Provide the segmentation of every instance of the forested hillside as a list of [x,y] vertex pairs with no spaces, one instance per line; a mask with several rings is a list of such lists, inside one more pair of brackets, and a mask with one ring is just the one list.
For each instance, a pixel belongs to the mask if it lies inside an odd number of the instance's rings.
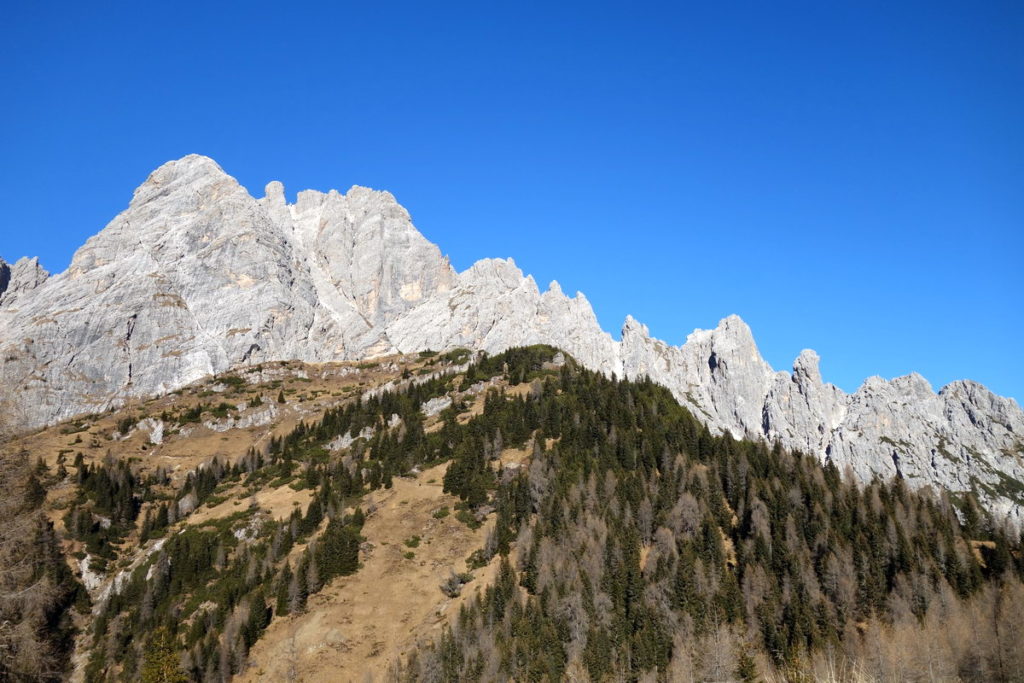
[[[249,654],[271,624],[316,610],[312,597],[343,578],[361,571],[370,550],[363,528],[374,513],[369,494],[444,464],[442,488],[462,502],[435,510],[434,517],[489,532],[482,547],[466,548],[466,573],[450,572],[428,588],[444,601],[473,588],[438,638],[425,631],[405,656],[371,662],[377,678],[424,681],[475,680],[929,680],[1016,681],[1024,670],[1024,565],[1020,534],[997,527],[972,498],[910,491],[899,478],[858,487],[852,478],[810,456],[712,434],[664,389],[651,382],[624,382],[588,371],[551,347],[528,347],[467,363],[469,353],[422,354],[387,386],[367,391],[362,383],[333,406],[259,443],[180,473],[148,465],[144,457],[20,454],[6,458],[7,491],[3,546],[3,678],[60,680],[71,673],[71,644],[78,643],[77,669],[85,680],[208,681],[261,677]],[[204,414],[228,413],[230,405],[200,404],[162,416],[179,428]],[[412,562],[420,536],[388,539]],[[362,680],[363,671],[321,671],[323,680]],[[290,508],[267,507],[267,492],[289,496]],[[93,605],[71,571],[84,565]],[[248,392],[241,378],[220,383]],[[514,463],[501,457],[510,452],[525,454]]]

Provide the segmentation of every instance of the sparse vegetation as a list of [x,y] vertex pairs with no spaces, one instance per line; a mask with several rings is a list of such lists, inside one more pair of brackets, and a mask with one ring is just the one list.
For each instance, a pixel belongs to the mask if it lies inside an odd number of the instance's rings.
[[[830,667],[883,679],[930,666],[936,679],[1010,681],[1024,660],[1019,641],[1001,635],[1019,632],[1024,605],[1021,539],[996,525],[971,495],[934,497],[909,491],[900,480],[859,486],[813,457],[710,433],[665,391],[649,382],[622,382],[582,370],[570,358],[556,367],[551,347],[532,347],[477,359],[464,349],[420,358],[435,364],[472,362],[462,378],[444,375],[395,390],[357,397],[310,417],[297,419],[247,451],[218,433],[207,437],[218,450],[172,476],[125,441],[73,457],[62,434],[58,461],[29,457],[20,494],[37,521],[58,513],[67,531],[39,532],[52,561],[19,577],[56,576],[45,608],[60,628],[33,632],[0,653],[0,673],[38,671],[2,658],[4,652],[39,652],[49,671],[67,671],[73,605],[79,602],[88,656],[86,680],[224,680],[244,670],[264,631],[301,620],[316,593],[344,595],[366,562],[399,561],[407,575],[431,570],[428,594],[454,601],[452,625],[430,646],[408,649],[394,677],[417,680],[814,680]],[[63,539],[68,557],[107,577],[126,572],[93,618],[61,555]],[[187,392],[176,402],[146,409],[179,426],[231,414],[232,404],[204,405]],[[454,568],[438,583],[438,547],[454,535],[466,541],[445,557],[466,558],[466,573]],[[366,513],[382,516],[381,503],[404,520],[383,537],[365,538]],[[109,433],[140,414],[139,409],[97,419],[95,434]],[[421,410],[424,401],[452,395],[455,405],[428,419]],[[5,620],[41,618],[0,599]],[[5,535],[0,560],[13,562],[6,545],[28,557],[27,546]],[[458,391],[493,377],[493,387],[459,398]],[[311,385],[305,406],[332,392]],[[294,390],[289,379],[276,385],[278,402]],[[216,380],[237,391],[241,385],[229,375]],[[101,457],[107,448],[123,449],[121,457]],[[362,375],[364,388],[380,381],[376,375]]]
[[239,391],[248,385],[245,379],[233,374],[229,374],[217,378],[218,381],[233,391]]

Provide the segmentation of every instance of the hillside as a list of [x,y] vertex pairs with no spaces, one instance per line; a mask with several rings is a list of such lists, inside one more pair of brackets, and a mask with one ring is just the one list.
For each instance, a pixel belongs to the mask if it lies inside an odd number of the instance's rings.
[[[6,479],[3,618],[16,626],[2,633],[3,674],[16,679],[175,680],[573,680],[804,680],[834,673],[839,680],[903,679],[926,666],[938,680],[1013,681],[1024,668],[1020,638],[1024,567],[1020,536],[1000,524],[971,497],[911,491],[899,477],[858,486],[856,477],[810,456],[712,434],[664,389],[649,381],[618,381],[590,371],[551,347],[529,347],[494,356],[430,352],[348,364],[267,363],[212,377],[167,396],[38,431],[4,445]],[[19,547],[30,539],[37,549],[27,567]]]
[[[265,523],[288,522],[296,512],[306,521],[313,492],[307,484],[295,481],[283,471],[271,476],[260,466],[262,477],[247,477],[244,491],[228,482],[237,480],[237,468],[253,467],[251,458],[292,433],[305,420],[321,420],[325,413],[398,385],[431,384],[456,366],[429,353],[413,358],[388,358],[375,362],[313,366],[297,363],[280,363],[215,377],[169,395],[114,412],[89,416],[32,434],[4,444],[4,461],[12,478],[29,477],[32,491],[43,485],[48,489],[41,511],[61,540],[57,546],[82,584],[74,589],[80,607],[86,592],[93,598],[94,614],[78,616],[79,625],[105,621],[102,610],[109,599],[117,603],[133,570],[159,556],[169,527],[175,529],[175,537],[202,544],[219,539],[221,556],[240,539],[227,532],[259,528]],[[358,431],[363,438],[335,440],[332,448],[347,451],[364,444],[375,427],[368,425]],[[432,481],[423,488],[439,507],[454,505]],[[83,653],[92,641],[87,631],[76,658],[77,678],[86,670]],[[444,538],[471,544],[472,535],[455,531]],[[6,514],[19,519],[32,516],[14,505]],[[372,501],[369,508],[370,530],[380,523]],[[372,547],[376,538],[369,532],[364,548]],[[319,457],[327,457],[331,447],[320,450]],[[447,576],[439,571],[434,587]]]

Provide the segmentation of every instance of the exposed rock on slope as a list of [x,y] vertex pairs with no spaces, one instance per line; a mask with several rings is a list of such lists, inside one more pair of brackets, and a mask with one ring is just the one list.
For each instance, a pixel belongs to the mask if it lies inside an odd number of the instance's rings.
[[760,356],[748,326],[735,315],[724,319],[715,330],[697,330],[678,348],[651,338],[645,326],[628,317],[619,343],[601,329],[585,296],[567,297],[555,282],[544,293],[509,260],[484,259],[461,274],[413,226],[408,214],[389,193],[354,187],[346,193],[305,191],[287,205],[281,183],[270,182],[262,199],[256,199],[208,158],[191,155],[158,168],[135,193],[129,207],[77,252],[68,271],[49,278],[35,260],[22,259],[12,267],[0,262],[0,380],[24,407],[26,427],[50,423],[80,413],[101,410],[131,398],[163,393],[236,365],[279,359],[312,361],[358,359],[389,353],[462,346],[496,352],[515,345],[547,343],[561,347],[589,367],[631,378],[647,375],[668,387],[714,430],[766,438],[851,467],[862,478],[899,474],[913,486],[931,483],[957,491],[973,489],[995,508],[1019,516],[1024,502],[1024,414],[1014,400],[998,397],[974,382],[954,382],[936,394],[917,374],[889,381],[873,377],[852,395],[822,381],[815,352],[801,352],[791,373],[774,371]]

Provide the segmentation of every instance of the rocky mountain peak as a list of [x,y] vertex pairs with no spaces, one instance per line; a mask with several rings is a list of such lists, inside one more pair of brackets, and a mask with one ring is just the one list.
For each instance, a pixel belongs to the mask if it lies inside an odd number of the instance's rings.
[[196,190],[225,181],[236,182],[216,162],[208,157],[197,154],[190,154],[177,160],[166,162],[151,173],[143,183],[135,190],[132,204],[149,201],[163,193],[184,189]]
[[48,278],[49,274],[41,265],[36,257],[22,257],[12,265],[7,264],[4,260],[0,258],[0,305],[12,306],[16,297],[27,294],[36,288]]
[[1024,481],[1024,414],[1017,404],[971,382],[955,382],[936,394],[919,374],[888,381],[871,377],[852,395],[822,381],[817,353],[805,349],[795,361],[792,372],[777,372],[761,357],[749,325],[733,314],[709,330],[696,329],[680,347],[652,338],[647,327],[629,315],[617,342],[601,328],[585,296],[567,297],[556,281],[544,292],[510,259],[484,259],[458,274],[437,246],[426,240],[390,193],[353,185],[346,193],[306,190],[290,205],[279,182],[268,183],[262,198],[256,199],[208,157],[189,155],[155,170],[136,191],[127,209],[77,251],[68,271],[50,277],[31,259],[0,267],[0,382],[23,398],[25,426],[43,425],[80,413],[101,411],[136,397],[165,393],[212,373],[271,360],[355,360],[391,353],[463,347],[495,353],[514,346],[542,343],[560,347],[589,368],[630,378],[648,377],[665,386],[714,432],[761,438],[849,467],[861,478],[900,475],[913,485],[933,484],[954,490],[974,490],[993,507],[1019,517],[1024,498],[1003,480]]
[[628,336],[635,336],[643,338],[648,338],[650,335],[648,327],[638,321],[631,315],[627,315],[625,320],[621,329],[621,334],[622,338],[626,338]]
[[274,223],[287,233],[294,234],[294,227],[291,209],[286,200],[284,187],[281,181],[270,181],[265,187],[264,197],[258,202],[270,216]]
[[745,354],[748,360],[755,360],[760,361],[761,358],[756,345],[751,328],[735,313],[722,319],[717,327],[713,330],[711,335],[715,348],[721,350],[729,350]]
[[264,194],[264,200],[269,203],[275,206],[286,206],[285,191],[284,185],[279,181],[274,180],[269,182],[265,187]]
[[509,289],[513,289],[522,286],[526,279],[512,258],[485,258],[474,263],[461,277],[465,282],[470,283],[480,282],[484,283],[497,282]]
[[800,353],[794,363],[793,368],[793,377],[795,381],[817,385],[822,384],[822,379],[819,368],[820,364],[820,358],[814,350],[808,349],[804,349]]
[[912,372],[907,375],[895,378],[889,384],[900,393],[912,398],[932,398],[935,394],[930,383],[923,376],[916,372]]

